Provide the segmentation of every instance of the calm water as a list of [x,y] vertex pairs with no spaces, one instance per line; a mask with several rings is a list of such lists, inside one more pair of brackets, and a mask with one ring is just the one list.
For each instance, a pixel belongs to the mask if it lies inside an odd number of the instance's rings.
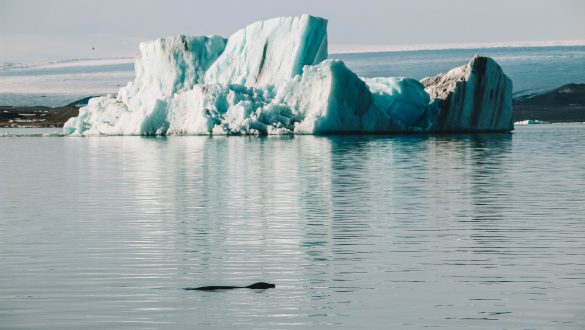
[[[361,76],[374,77],[404,76],[419,79],[437,74],[465,64],[476,54],[493,57],[502,67],[514,82],[514,91],[516,96],[520,96],[548,91],[569,83],[585,83],[585,46],[557,46],[549,47],[494,48],[488,49],[462,49],[406,51],[358,54],[331,54],[331,58],[341,59],[346,62],[347,66]],[[108,60],[88,60],[64,61],[48,64],[26,65],[9,65],[0,63],[0,105],[19,106],[41,105],[62,106],[84,97],[114,93],[134,77],[134,68],[131,59],[112,59]]]
[[[0,329],[283,329],[321,328],[374,329],[585,329],[585,171],[585,124],[520,127],[514,134],[433,136],[248,138],[171,137],[167,138],[116,137],[100,138],[10,137],[28,130],[0,130],[0,209]],[[184,287],[219,284],[247,285],[260,280],[276,283],[277,288],[265,291],[241,290],[211,293],[183,291]]]

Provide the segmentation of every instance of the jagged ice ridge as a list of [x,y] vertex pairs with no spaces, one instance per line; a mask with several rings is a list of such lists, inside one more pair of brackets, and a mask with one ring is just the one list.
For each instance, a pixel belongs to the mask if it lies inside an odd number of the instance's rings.
[[493,59],[477,56],[467,65],[438,76],[417,81],[409,78],[360,78],[341,61],[327,59],[327,23],[325,19],[305,15],[300,17],[283,17],[255,23],[235,33],[227,40],[218,36],[187,37],[181,36],[166,38],[140,44],[140,52],[135,61],[136,79],[120,89],[117,96],[93,97],[76,118],[72,118],[64,125],[64,133],[70,135],[229,135],[374,133],[488,131],[508,131],[513,129],[511,111],[512,83]]

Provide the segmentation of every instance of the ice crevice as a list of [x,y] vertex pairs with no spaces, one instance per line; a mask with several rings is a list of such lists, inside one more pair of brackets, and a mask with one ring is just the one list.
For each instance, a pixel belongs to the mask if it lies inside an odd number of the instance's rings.
[[98,135],[246,135],[376,133],[480,132],[512,131],[512,83],[495,61],[489,58],[476,56],[466,65],[421,81],[399,77],[360,78],[341,61],[327,58],[327,20],[307,15],[298,17],[283,17],[255,23],[235,33],[227,39],[219,36],[177,36],[141,43],[135,62],[135,79],[119,90],[118,94],[91,99],[86,107],[80,109],[79,117],[71,118],[64,126],[64,134],[85,136]]

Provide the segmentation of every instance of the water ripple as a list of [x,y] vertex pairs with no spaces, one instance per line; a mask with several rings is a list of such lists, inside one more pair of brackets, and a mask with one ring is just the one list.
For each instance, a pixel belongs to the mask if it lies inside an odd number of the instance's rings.
[[[549,125],[520,128],[515,134],[438,136],[247,138],[170,137],[166,138],[55,138],[5,136],[0,139],[0,239],[0,329],[68,329],[91,328],[140,329],[229,328],[281,329],[314,327],[343,328],[408,328],[435,327],[449,329],[539,328],[572,329],[585,327],[585,164],[585,155],[579,146],[585,138],[583,125]],[[214,284],[246,285],[260,280],[278,284],[276,290],[193,293],[180,288]]]

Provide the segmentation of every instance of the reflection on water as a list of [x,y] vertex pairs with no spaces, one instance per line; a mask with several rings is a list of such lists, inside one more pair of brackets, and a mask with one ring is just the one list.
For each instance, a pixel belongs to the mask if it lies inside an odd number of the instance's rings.
[[[447,329],[541,328],[574,329],[585,327],[585,159],[580,147],[585,135],[585,128],[575,125],[520,128],[515,134],[438,136],[234,138],[177,137],[161,138],[119,137],[104,138],[0,137],[0,265],[0,329],[64,329],[305,328],[309,326],[340,328],[408,328],[437,327]],[[275,282],[278,288],[266,291],[188,292],[180,288],[216,284],[246,285],[259,281]]]

